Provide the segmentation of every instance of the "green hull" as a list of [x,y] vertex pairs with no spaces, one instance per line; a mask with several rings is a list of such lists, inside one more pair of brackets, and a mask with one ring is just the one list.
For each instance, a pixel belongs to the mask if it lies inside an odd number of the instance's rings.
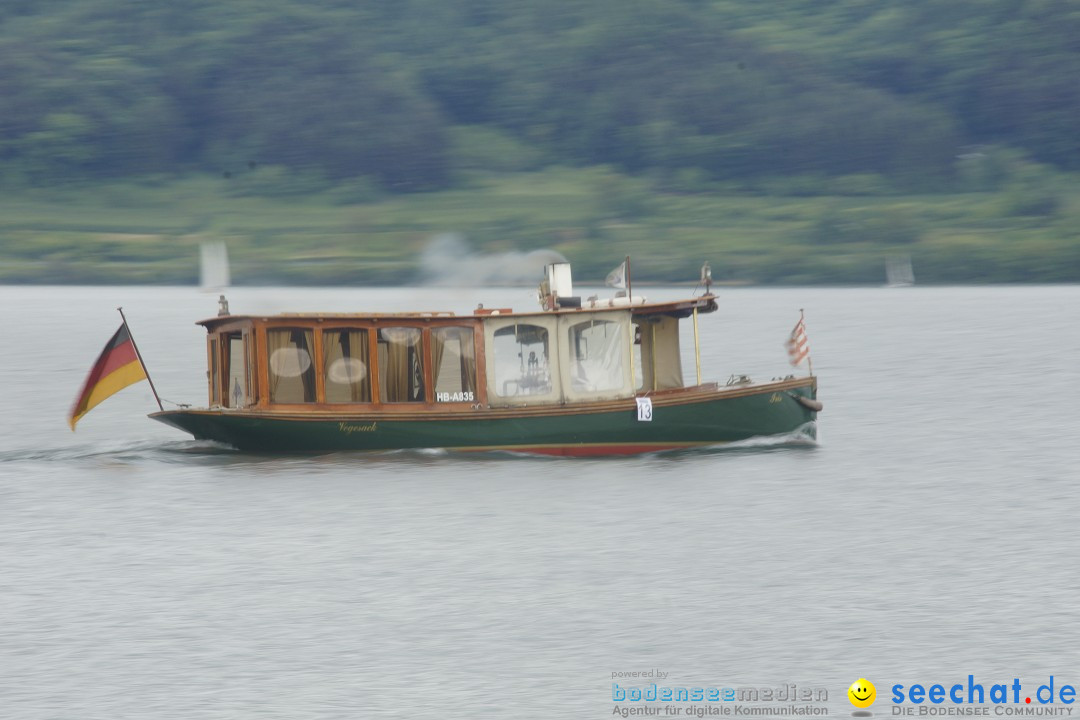
[[803,379],[737,388],[702,388],[653,399],[653,419],[649,422],[638,421],[635,399],[602,403],[528,408],[483,408],[457,413],[342,413],[323,410],[295,413],[242,410],[183,410],[154,413],[150,417],[202,438],[253,451],[380,451],[402,449],[502,450],[563,455],[627,454],[732,442],[753,437],[789,434],[813,421],[818,413],[796,398],[815,399],[816,379]]

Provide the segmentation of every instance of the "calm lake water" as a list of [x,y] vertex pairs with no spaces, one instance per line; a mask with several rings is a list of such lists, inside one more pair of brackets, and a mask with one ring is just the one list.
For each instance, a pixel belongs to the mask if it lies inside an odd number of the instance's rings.
[[[420,453],[294,457],[247,455],[199,442],[144,417],[156,408],[147,383],[131,387],[91,412],[72,434],[64,418],[93,361],[125,313],[162,397],[175,402],[205,403],[205,332],[192,321],[216,313],[216,297],[188,288],[0,287],[0,326],[8,347],[0,362],[0,716],[16,719],[305,718],[606,718],[613,715],[612,685],[617,672],[660,670],[672,686],[822,686],[829,690],[828,716],[851,717],[846,687],[862,676],[878,684],[877,717],[889,716],[888,688],[895,683],[1007,682],[1080,684],[1080,477],[1078,372],[1080,287],[720,289],[720,311],[702,319],[705,379],[722,381],[735,372],[765,378],[789,373],[783,342],[803,307],[824,409],[816,447],[754,442],[720,450],[603,460],[521,458]],[[228,293],[233,312],[455,309],[489,306],[534,307],[532,289],[458,290],[235,289]],[[648,289],[653,299],[680,295],[671,289]]]

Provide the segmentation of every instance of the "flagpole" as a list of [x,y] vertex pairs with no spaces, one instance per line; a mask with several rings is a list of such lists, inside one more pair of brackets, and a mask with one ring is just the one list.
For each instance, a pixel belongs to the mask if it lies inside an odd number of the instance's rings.
[[[812,360],[811,355],[807,351],[807,358],[809,375],[813,377]],[[801,307],[800,312],[800,323],[802,323],[805,332],[804,311]]]
[[631,270],[630,255],[625,256],[627,290],[630,307],[633,305],[632,283],[631,274]]
[[696,376],[697,385],[701,386],[701,366],[700,345],[699,336],[698,313],[698,309],[696,305],[693,309],[693,325],[695,348]]
[[130,338],[137,357],[146,376],[160,410],[164,411],[162,403],[150,375],[134,340],[133,334],[131,332],[121,306],[116,309],[121,314],[122,320]]

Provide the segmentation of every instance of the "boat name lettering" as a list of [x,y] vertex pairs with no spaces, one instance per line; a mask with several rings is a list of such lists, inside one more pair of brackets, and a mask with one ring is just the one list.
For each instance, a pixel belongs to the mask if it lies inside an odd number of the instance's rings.
[[452,393],[448,392],[436,392],[436,402],[471,402],[475,399],[473,391],[466,391],[464,392],[456,392]]
[[770,404],[774,404],[782,402],[782,396],[778,393],[773,393],[768,401]]
[[361,424],[342,422],[338,423],[340,432],[350,435],[356,432],[375,432],[377,429],[377,422],[372,422],[369,424]]

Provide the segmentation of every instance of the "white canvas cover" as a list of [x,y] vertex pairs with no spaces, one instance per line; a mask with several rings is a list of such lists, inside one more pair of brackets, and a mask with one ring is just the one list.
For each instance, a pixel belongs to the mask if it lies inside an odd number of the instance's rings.
[[641,341],[638,350],[639,366],[636,370],[642,380],[640,388],[646,391],[670,389],[683,387],[684,381],[682,372],[679,327],[679,320],[669,316],[657,315],[639,318],[634,321],[640,328]]
[[630,374],[630,313],[626,312],[576,313],[560,317],[560,339],[563,343],[562,366],[564,397],[568,401],[607,399],[630,397],[633,393]]

